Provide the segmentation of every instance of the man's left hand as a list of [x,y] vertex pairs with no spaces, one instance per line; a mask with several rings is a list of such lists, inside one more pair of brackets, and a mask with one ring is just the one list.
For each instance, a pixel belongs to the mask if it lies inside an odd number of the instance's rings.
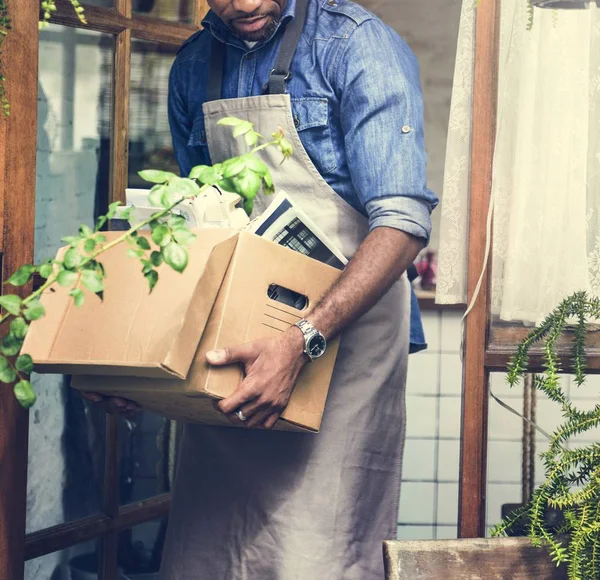
[[[232,423],[250,428],[262,427],[268,429],[273,427],[286,407],[288,403],[298,376],[307,360],[303,353],[304,341],[299,329],[293,327],[278,337],[265,339],[246,344],[207,353],[207,361],[214,366],[224,366],[235,363],[242,364],[246,376],[234,394],[218,403],[218,407]],[[242,423],[236,414],[240,410],[247,419]]]

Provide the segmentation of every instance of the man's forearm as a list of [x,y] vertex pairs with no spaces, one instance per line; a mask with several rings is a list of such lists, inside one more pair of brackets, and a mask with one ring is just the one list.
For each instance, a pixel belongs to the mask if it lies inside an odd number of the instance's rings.
[[308,320],[329,339],[336,335],[346,326],[372,307],[413,262],[423,246],[423,241],[401,231],[386,227],[379,227],[371,231],[359,248],[339,279],[312,313],[308,316]]

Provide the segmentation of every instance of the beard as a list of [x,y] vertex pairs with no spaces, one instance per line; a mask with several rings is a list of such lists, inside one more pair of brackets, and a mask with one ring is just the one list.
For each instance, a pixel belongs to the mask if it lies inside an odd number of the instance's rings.
[[268,39],[276,30],[279,24],[280,19],[271,14],[264,15],[269,19],[262,28],[256,31],[246,32],[238,30],[232,22],[228,26],[233,35],[242,40],[249,42],[257,42]]

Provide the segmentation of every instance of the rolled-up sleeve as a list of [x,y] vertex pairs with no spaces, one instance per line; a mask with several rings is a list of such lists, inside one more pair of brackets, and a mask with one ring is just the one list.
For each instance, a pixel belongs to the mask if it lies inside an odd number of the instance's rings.
[[336,81],[340,96],[340,114],[347,160],[355,190],[369,218],[371,229],[383,226],[402,230],[427,242],[431,232],[431,213],[438,203],[436,195],[427,188],[423,104],[418,64],[414,55],[406,43],[391,29],[377,19],[369,19],[360,24],[349,37],[338,60]]

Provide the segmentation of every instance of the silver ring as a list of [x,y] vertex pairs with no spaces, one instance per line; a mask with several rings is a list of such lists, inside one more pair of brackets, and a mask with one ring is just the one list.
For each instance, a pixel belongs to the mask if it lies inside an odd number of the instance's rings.
[[244,422],[248,419],[247,418],[240,409],[236,413],[236,415],[240,421]]

